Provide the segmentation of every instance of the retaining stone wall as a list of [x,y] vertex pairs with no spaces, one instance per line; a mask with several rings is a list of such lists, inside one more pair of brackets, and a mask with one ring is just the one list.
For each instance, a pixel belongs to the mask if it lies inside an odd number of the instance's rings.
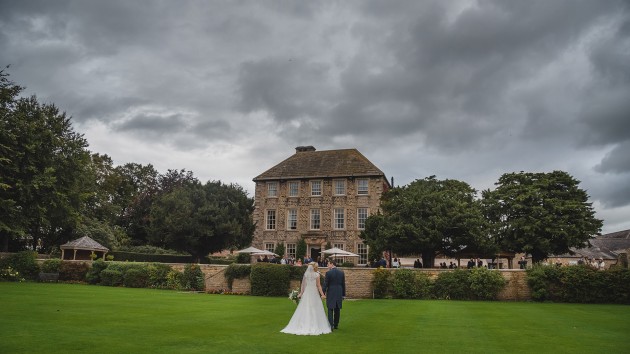
[[[342,268],[345,274],[346,280],[346,295],[350,298],[373,298],[372,290],[373,268]],[[531,299],[531,292],[527,284],[526,277],[526,272],[523,270],[498,270],[508,282],[505,289],[499,294],[499,300],[506,301],[526,301]],[[206,291],[217,290],[227,290],[227,283],[223,275],[226,265],[200,265],[201,269],[204,273],[206,277]],[[232,292],[247,293],[251,291],[249,279],[235,279],[233,283]],[[427,273],[432,279],[442,272],[451,270],[435,269],[418,269],[414,271]],[[300,285],[300,281],[294,280],[289,287],[296,290]],[[323,275],[328,270],[320,268]],[[390,269],[393,273],[397,269]],[[183,266],[178,270],[183,270]]]

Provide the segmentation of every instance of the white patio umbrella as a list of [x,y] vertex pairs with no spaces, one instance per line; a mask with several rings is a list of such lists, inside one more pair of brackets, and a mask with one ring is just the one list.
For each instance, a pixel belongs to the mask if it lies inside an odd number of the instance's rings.
[[236,251],[236,253],[257,253],[264,252],[261,250],[250,246],[250,247],[240,250]]
[[333,256],[350,257],[360,257],[359,255],[334,247],[335,248],[328,249],[323,251],[322,253],[327,254],[329,254]]
[[259,255],[266,255],[271,256],[271,255],[275,256],[279,256],[278,255],[272,252],[265,250],[261,250],[257,252],[253,252],[252,255],[258,256]]

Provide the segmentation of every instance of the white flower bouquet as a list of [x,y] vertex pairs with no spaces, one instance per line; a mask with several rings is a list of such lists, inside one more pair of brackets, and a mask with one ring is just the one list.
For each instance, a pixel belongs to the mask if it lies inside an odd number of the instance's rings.
[[289,299],[295,303],[296,305],[299,304],[300,298],[298,297],[299,291],[297,290],[292,290],[289,294]]

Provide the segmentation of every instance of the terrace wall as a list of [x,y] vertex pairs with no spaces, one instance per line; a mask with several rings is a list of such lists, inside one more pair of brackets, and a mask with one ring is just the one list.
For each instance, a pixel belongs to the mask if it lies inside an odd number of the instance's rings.
[[[347,297],[352,298],[373,298],[372,290],[373,268],[340,268],[344,271],[346,279],[346,289]],[[531,299],[531,292],[527,284],[526,274],[525,270],[516,269],[510,270],[498,270],[507,281],[507,285],[499,295],[499,300],[508,301],[526,301]],[[223,274],[226,267],[225,265],[199,265],[206,276],[205,286],[207,291],[227,290],[228,286]],[[250,284],[249,279],[237,279],[233,281],[232,291],[241,293],[250,292]],[[437,277],[438,273],[451,271],[447,269],[414,269],[414,271],[427,273],[432,278]],[[292,281],[291,288],[298,288],[300,283],[297,281]],[[320,268],[323,275],[328,270]],[[175,265],[173,266],[179,270],[183,270],[183,264],[180,269]],[[392,273],[398,269],[391,269]]]

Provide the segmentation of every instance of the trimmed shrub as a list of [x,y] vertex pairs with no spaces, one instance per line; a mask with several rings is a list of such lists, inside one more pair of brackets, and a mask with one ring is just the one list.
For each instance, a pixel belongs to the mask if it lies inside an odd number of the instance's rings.
[[59,275],[59,280],[65,281],[84,282],[86,279],[86,275],[90,267],[87,263],[81,262],[63,261],[60,266]]
[[40,270],[36,260],[37,253],[30,251],[22,251],[8,256],[8,257],[0,259],[0,279],[13,281],[30,280],[35,280]]
[[426,273],[422,272],[416,272],[415,285],[415,290],[416,298],[421,299],[429,299],[431,296],[433,285],[432,281]]
[[182,287],[183,273],[173,269],[171,269],[167,275],[167,287],[170,289],[178,290],[182,289]]
[[224,276],[227,282],[228,288],[231,292],[234,279],[240,279],[245,278],[250,276],[251,272],[251,265],[247,264],[248,265],[238,264],[231,264],[225,269]]
[[251,261],[251,257],[249,253],[239,253],[237,257],[236,258],[236,262],[240,264],[249,264]]
[[168,274],[172,269],[169,265],[160,263],[151,263],[147,265],[148,277],[148,286],[152,288],[168,288]]
[[200,268],[197,264],[189,264],[185,265],[182,277],[182,284],[181,282],[182,289],[194,291],[203,291],[205,288],[205,282],[204,275]]
[[471,292],[469,276],[467,270],[455,269],[457,270],[441,272],[436,279],[433,286],[433,294],[435,298],[440,299],[465,300],[471,299]]
[[421,272],[417,272],[409,269],[400,269],[391,273],[392,275],[392,290],[394,298],[409,299],[425,299],[430,297],[431,287],[431,281],[427,274]]
[[373,278],[372,282],[373,296],[375,298],[385,298],[390,297],[390,284],[391,272],[384,268],[378,268],[373,271]]
[[125,287],[138,288],[144,288],[148,286],[149,282],[149,273],[146,267],[142,266],[143,267],[133,267],[126,270],[123,276],[123,284]]
[[392,273],[393,275],[392,288],[394,297],[402,299],[413,299],[417,297],[416,290],[417,289],[416,282],[416,273],[408,269],[399,269]]
[[43,273],[59,273],[62,261],[61,259],[56,258],[54,259],[50,259],[46,260],[42,263],[40,267],[40,271]]
[[469,278],[472,297],[478,300],[496,300],[500,291],[504,288],[507,283],[500,272],[481,267],[471,269],[469,273]]
[[93,262],[91,267],[86,274],[86,281],[90,284],[97,284],[101,282],[100,273],[108,267],[108,264],[101,259],[98,260]]
[[123,283],[123,279],[124,279],[122,270],[117,269],[109,267],[100,272],[101,284],[107,286],[121,286]]
[[259,296],[286,296],[290,285],[289,272],[288,268],[291,266],[262,263],[257,263],[251,267],[251,273],[250,277],[251,281],[251,289],[252,295]]
[[552,301],[578,303],[609,303],[630,304],[630,269],[612,268],[602,271],[583,265],[578,266],[560,267],[537,266],[527,271],[528,283],[532,292],[532,298],[537,301]]

